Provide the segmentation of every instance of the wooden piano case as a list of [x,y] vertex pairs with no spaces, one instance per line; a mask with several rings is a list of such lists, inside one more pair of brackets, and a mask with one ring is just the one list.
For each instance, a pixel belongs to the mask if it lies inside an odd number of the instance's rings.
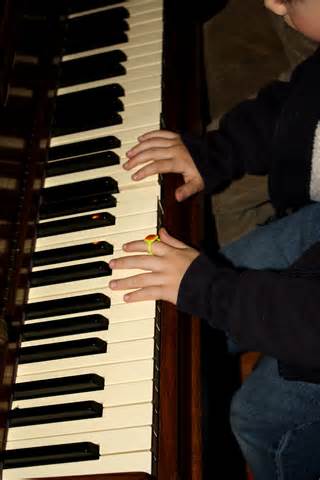
[[[42,2],[35,0],[5,0],[3,4],[4,14],[1,21],[0,48],[5,54],[1,65],[0,150],[0,254],[1,260],[0,289],[1,437],[2,452],[5,447],[7,413],[9,409],[26,294],[28,290],[28,277],[38,211],[39,195],[48,145],[57,76],[56,67],[61,45],[59,2]],[[154,470],[152,475],[136,473],[96,475],[97,480],[144,480],[151,478],[162,480],[198,480],[202,479],[201,468],[200,329],[199,320],[180,315],[172,305],[164,303],[160,305],[160,334],[158,346],[160,358],[159,379],[159,407],[155,417],[154,427],[157,439],[154,451]],[[202,25],[194,20],[194,12],[184,4],[182,16],[180,1],[166,0],[164,6],[163,91],[163,124],[168,130],[202,132],[201,92],[203,88],[202,77]],[[202,211],[200,198],[195,198],[178,205],[174,199],[174,191],[180,180],[177,176],[163,178],[162,191],[163,223],[172,234],[190,244],[197,246],[201,240]],[[27,38],[29,32],[24,29],[21,11],[35,18],[31,38]],[[19,64],[20,46],[24,55],[30,55],[30,68],[22,68]],[[37,48],[40,61],[35,64],[31,54],[33,48]],[[89,476],[78,476],[76,480],[83,480]],[[32,48],[28,49],[29,40]]]

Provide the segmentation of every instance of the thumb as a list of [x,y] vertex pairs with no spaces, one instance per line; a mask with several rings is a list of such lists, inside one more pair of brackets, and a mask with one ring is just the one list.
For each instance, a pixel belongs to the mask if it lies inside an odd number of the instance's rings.
[[162,227],[159,231],[160,239],[162,241],[168,245],[175,248],[186,248],[186,245],[182,242],[178,240],[170,235],[169,234],[166,229]]
[[195,181],[190,181],[176,189],[175,194],[176,200],[180,202],[188,198],[199,191],[199,189]]

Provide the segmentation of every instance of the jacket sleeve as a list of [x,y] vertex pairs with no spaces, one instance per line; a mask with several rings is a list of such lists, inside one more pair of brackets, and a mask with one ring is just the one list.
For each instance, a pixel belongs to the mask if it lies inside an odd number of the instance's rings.
[[177,307],[183,311],[204,318],[214,327],[229,333],[244,350],[258,351],[271,356],[288,365],[296,365],[302,368],[320,369],[320,241],[301,256],[290,268],[280,271],[241,270],[230,267],[221,267],[202,254],[193,261],[183,278],[180,287]]
[[271,153],[273,137],[277,127],[277,121],[283,106],[288,96],[291,87],[290,83],[276,81],[261,90],[256,98],[244,101],[222,117],[218,130],[208,132],[203,139],[187,134],[182,134],[182,139],[194,160],[199,171],[205,183],[205,191],[210,194],[233,180],[241,177],[246,173],[256,175],[264,175],[268,173],[271,160]]

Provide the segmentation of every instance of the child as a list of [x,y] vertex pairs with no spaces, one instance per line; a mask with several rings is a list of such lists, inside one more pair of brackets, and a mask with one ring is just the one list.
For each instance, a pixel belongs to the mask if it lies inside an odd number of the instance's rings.
[[[140,268],[148,273],[110,282],[111,289],[135,289],[124,296],[127,302],[154,299],[168,300],[182,310],[205,319],[214,327],[224,330],[242,350],[260,351],[265,355],[234,397],[231,408],[231,426],[256,480],[306,480],[320,477],[320,249],[320,203],[320,172],[320,48],[312,56],[296,68],[289,83],[275,82],[261,90],[256,99],[244,102],[223,117],[218,131],[208,133],[205,140],[161,130],[140,136],[138,145],[129,151],[125,169],[145,164],[134,176],[135,181],[156,173],[174,172],[182,174],[185,183],[174,192],[178,202],[202,190],[210,193],[244,174],[268,175],[270,197],[279,219],[254,231],[223,249],[223,254],[234,265],[214,261],[170,236],[164,229],[160,230],[160,241],[152,244],[152,255],[145,255],[148,245],[142,240],[124,245],[124,251],[145,253],[112,260],[111,268]],[[283,17],[288,24],[316,42],[320,42],[320,0],[265,0],[266,7]]]

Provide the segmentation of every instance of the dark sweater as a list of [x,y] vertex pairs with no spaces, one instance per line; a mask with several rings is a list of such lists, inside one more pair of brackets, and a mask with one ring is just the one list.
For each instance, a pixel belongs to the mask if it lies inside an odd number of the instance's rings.
[[[206,193],[212,193],[245,174],[269,175],[269,188],[270,198],[277,212],[281,214],[320,200],[320,48],[312,56],[296,68],[289,82],[275,82],[260,91],[256,99],[243,102],[223,118],[217,131],[209,132],[203,140],[182,134],[183,140],[190,152],[204,180]],[[258,351],[279,359],[280,374],[288,378],[320,382],[320,241],[307,252],[291,267],[281,272],[235,269],[218,265],[202,254],[190,266],[183,278],[180,287],[177,306],[181,310],[204,318],[214,327],[228,331],[243,349]]]

